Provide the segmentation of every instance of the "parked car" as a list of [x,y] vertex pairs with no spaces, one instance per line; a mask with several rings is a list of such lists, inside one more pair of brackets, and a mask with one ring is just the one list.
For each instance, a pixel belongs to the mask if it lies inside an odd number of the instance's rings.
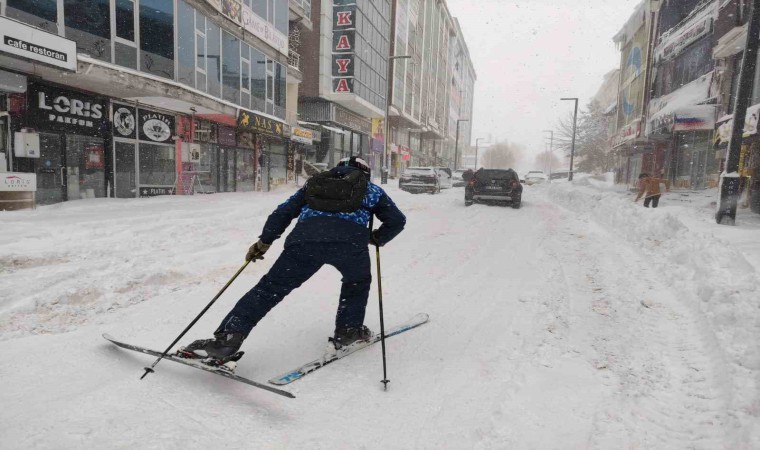
[[441,189],[449,189],[453,187],[453,173],[451,169],[447,167],[435,167],[438,174]]
[[550,181],[555,180],[567,180],[569,176],[570,172],[570,170],[557,170],[559,171],[554,171],[550,173],[549,179]]
[[538,184],[544,183],[548,181],[548,178],[544,172],[540,171],[529,171],[524,178],[525,184],[529,185]]
[[457,169],[452,172],[452,183],[453,187],[460,187],[465,186],[466,183],[463,177],[464,172],[465,173],[466,169]]
[[497,203],[505,206],[509,204],[515,209],[520,208],[523,188],[518,175],[513,169],[478,169],[470,178],[465,188],[465,206],[469,206],[475,203]]
[[409,167],[403,172],[399,178],[399,188],[404,191],[412,193],[428,192],[432,194],[440,192],[441,188],[440,179],[437,170],[432,167]]

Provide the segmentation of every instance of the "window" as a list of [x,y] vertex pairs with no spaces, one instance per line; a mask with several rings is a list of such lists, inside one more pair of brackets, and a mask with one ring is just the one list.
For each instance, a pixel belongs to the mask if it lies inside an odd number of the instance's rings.
[[276,64],[274,82],[274,114],[278,117],[283,118],[285,117],[286,99],[286,67],[280,64]]
[[223,61],[222,68],[223,98],[238,105],[240,101],[240,77],[241,79],[240,66],[241,61],[240,52],[240,41],[234,36],[226,32],[222,32],[222,53]]
[[251,67],[251,94],[252,98],[251,103],[251,108],[260,111],[265,111],[266,89],[266,58],[262,52],[254,48],[251,48],[251,57],[250,61]]
[[196,41],[195,22],[195,10],[184,1],[179,1],[177,9],[177,52],[178,66],[177,81],[189,86],[195,87],[196,51],[195,48]]
[[207,92],[212,95],[221,98],[221,51],[220,28],[210,20],[206,20],[206,36],[207,82]]
[[247,108],[250,108],[251,98],[250,94],[251,84],[250,75],[251,71],[250,54],[250,47],[246,44],[242,44],[241,51],[241,105]]
[[288,0],[274,0],[276,4],[275,7],[275,28],[283,34],[288,35],[289,31],[289,4]]
[[65,33],[67,38],[76,41],[77,51],[107,62],[111,62],[111,48],[110,5],[108,0],[64,0],[64,13]]
[[207,66],[206,43],[206,17],[196,11],[195,18],[195,51],[196,81],[196,88],[204,92],[208,90],[207,83]]
[[135,41],[135,35],[134,31],[135,27],[135,16],[134,18],[135,9],[134,0],[115,0],[115,7],[116,37],[133,42]]
[[150,186],[172,186],[175,182],[175,148],[172,146],[148,144],[141,143],[139,146],[139,184]]
[[251,5],[252,10],[259,16],[265,19],[267,18],[268,3],[269,3],[273,0],[252,0]]
[[174,9],[172,0],[140,0],[140,49],[141,71],[171,79],[174,79]]
[[5,14],[9,17],[34,26],[58,35],[58,5],[57,0],[8,0],[6,3],[6,9]]

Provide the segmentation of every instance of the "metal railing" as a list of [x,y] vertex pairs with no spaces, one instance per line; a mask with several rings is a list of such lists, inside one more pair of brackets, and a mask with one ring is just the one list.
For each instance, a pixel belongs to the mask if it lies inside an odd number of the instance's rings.
[[288,65],[293,68],[300,71],[300,54],[291,49],[289,50],[288,59]]

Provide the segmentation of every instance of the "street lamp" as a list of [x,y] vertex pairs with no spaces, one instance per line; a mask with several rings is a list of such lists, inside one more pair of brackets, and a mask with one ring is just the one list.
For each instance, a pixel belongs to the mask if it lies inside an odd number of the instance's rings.
[[475,165],[474,169],[477,171],[478,150],[479,142],[480,140],[484,140],[486,138],[477,138],[476,140],[476,144],[475,161]]
[[458,119],[456,125],[456,132],[455,151],[454,170],[457,170],[458,162],[458,148],[459,130],[459,126],[460,122],[469,122],[469,119]]
[[549,176],[551,179],[552,168],[551,163],[552,165],[553,153],[553,130],[543,130],[544,133],[548,132],[549,134],[550,132],[550,140],[549,161]]
[[578,103],[578,98],[561,98],[560,100],[566,101],[567,100],[575,102],[574,112],[573,131],[571,149],[570,165],[570,169],[568,177],[568,181],[572,181],[573,177],[573,164],[575,148],[576,132],[577,119]]
[[397,59],[408,59],[413,56],[408,55],[388,56],[388,71],[387,80],[388,86],[387,93],[385,117],[385,138],[383,160],[383,172],[381,175],[381,184],[387,184],[388,174],[390,170],[390,154],[389,150],[390,132],[390,109],[392,101],[393,89],[393,62]]

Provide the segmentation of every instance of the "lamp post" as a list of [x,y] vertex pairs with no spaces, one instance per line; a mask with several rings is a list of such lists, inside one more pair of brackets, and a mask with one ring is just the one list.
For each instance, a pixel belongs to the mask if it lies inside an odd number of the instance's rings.
[[393,89],[393,62],[397,59],[408,59],[412,57],[409,55],[388,56],[388,71],[387,80],[388,86],[387,93],[385,119],[385,136],[383,160],[383,165],[381,177],[381,184],[387,184],[388,175],[390,170],[390,154],[389,150],[390,132],[390,109],[392,101]]
[[474,170],[478,171],[477,170],[478,153],[479,143],[480,140],[484,140],[486,138],[477,138],[476,141],[476,146],[475,159]]
[[459,126],[460,122],[469,122],[469,119],[458,119],[456,125],[456,136],[455,147],[454,170],[456,170],[458,165],[458,148],[459,130]]
[[551,179],[552,164],[553,154],[553,130],[543,130],[544,133],[548,132],[549,134],[550,132],[550,141],[549,160],[549,178]]
[[566,101],[567,100],[575,102],[574,110],[573,131],[571,149],[570,165],[570,169],[568,177],[568,181],[572,181],[573,177],[573,164],[575,148],[576,132],[577,120],[578,102],[578,98],[561,98],[560,100]]

